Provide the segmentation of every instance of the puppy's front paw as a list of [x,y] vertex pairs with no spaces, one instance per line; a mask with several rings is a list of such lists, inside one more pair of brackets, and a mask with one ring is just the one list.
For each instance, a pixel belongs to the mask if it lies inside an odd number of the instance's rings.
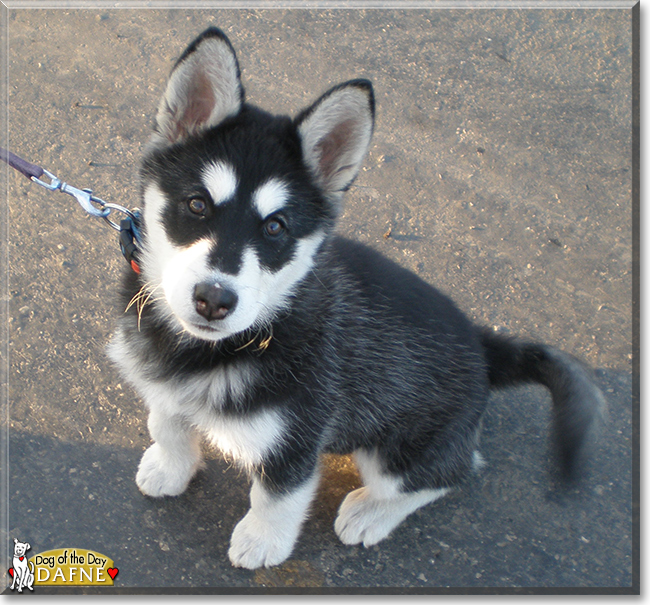
[[154,497],[171,496],[176,496],[184,492],[193,476],[200,466],[200,460],[192,456],[170,456],[155,442],[145,452],[141,460],[136,477],[136,483],[143,494]]
[[341,505],[334,527],[337,534],[342,542],[349,545],[362,543],[367,547],[375,544],[387,537],[392,530],[401,522],[403,516],[395,514],[392,509],[391,502],[378,500],[372,498],[366,487],[362,487],[348,494]]
[[234,566],[255,569],[263,566],[268,567],[278,565],[287,559],[291,553],[296,539],[292,532],[287,532],[285,528],[272,525],[261,520],[253,511],[249,511],[243,519],[236,525],[231,538],[231,544],[228,554],[231,562]]

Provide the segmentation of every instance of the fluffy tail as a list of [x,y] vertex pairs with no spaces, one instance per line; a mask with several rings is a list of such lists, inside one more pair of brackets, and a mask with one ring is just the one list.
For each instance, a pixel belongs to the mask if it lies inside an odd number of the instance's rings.
[[546,345],[519,341],[496,333],[488,328],[481,331],[481,340],[484,347],[488,366],[488,374],[491,387],[498,388],[531,382],[542,384],[550,390],[553,402],[554,422],[554,439],[564,479],[575,479],[587,452],[589,443],[593,441],[604,418],[606,404],[604,396],[593,380],[591,371],[573,356]]

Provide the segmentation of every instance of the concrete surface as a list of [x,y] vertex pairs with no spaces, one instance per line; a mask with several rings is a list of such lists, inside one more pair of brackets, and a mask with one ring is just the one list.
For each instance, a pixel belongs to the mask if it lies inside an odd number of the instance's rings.
[[330,458],[318,501],[291,560],[277,569],[250,571],[231,568],[226,555],[230,531],[247,508],[247,480],[216,454],[208,453],[208,465],[182,497],[154,501],[140,495],[133,480],[139,457],[149,442],[143,406],[110,365],[103,351],[118,313],[114,292],[125,266],[112,231],[83,213],[71,197],[46,192],[17,174],[6,174],[8,250],[7,382],[9,439],[3,487],[6,569],[13,537],[31,542],[30,555],[61,547],[90,548],[110,556],[120,570],[113,592],[189,591],[482,592],[638,593],[638,540],[634,491],[638,460],[633,437],[636,425],[632,292],[633,287],[632,4],[613,10],[332,10],[4,9],[8,107],[6,146],[78,187],[91,187],[103,200],[138,206],[138,163],[171,64],[194,36],[212,23],[226,30],[238,52],[249,99],[273,111],[294,114],[331,85],[353,77],[368,77],[375,83],[378,107],[376,133],[364,170],[350,192],[340,231],[373,245],[446,291],[477,321],[560,346],[591,363],[609,400],[609,419],[584,484],[563,494],[555,487],[547,447],[549,400],[543,388],[523,388],[496,395],[486,417],[482,451],[489,465],[454,494],[414,514],[387,541],[369,549],[343,546],[331,527],[340,500],[360,482],[348,458]]

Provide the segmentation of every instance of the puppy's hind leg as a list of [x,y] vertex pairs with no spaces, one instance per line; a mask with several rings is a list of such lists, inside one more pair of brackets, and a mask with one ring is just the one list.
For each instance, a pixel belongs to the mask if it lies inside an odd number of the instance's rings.
[[146,495],[155,497],[170,496],[176,496],[184,492],[193,476],[200,467],[202,462],[202,457],[199,438],[194,429],[178,416],[169,416],[153,408],[150,412],[148,423],[150,434],[154,442],[145,452],[141,460],[136,477],[136,482],[140,490]]
[[390,475],[383,470],[379,456],[375,453],[370,453],[364,450],[359,450],[353,455],[365,486],[348,493],[341,506],[335,524],[335,531],[343,543],[351,545],[361,543],[367,547],[375,544],[387,537],[405,518],[419,508],[440,498],[449,492],[449,488],[426,489],[410,492],[402,492],[403,480],[399,477]]

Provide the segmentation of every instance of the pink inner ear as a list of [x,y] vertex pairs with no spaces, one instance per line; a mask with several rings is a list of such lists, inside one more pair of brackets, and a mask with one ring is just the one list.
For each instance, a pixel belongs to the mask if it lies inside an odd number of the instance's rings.
[[346,167],[339,165],[350,145],[351,140],[355,136],[354,127],[355,122],[352,118],[338,124],[317,144],[317,148],[321,150],[319,161],[322,174],[327,179]]
[[211,83],[208,77],[203,73],[197,73],[194,77],[187,95],[189,102],[184,111],[176,123],[176,128],[174,134],[175,141],[194,132],[202,125],[208,121],[215,105],[215,97]]

